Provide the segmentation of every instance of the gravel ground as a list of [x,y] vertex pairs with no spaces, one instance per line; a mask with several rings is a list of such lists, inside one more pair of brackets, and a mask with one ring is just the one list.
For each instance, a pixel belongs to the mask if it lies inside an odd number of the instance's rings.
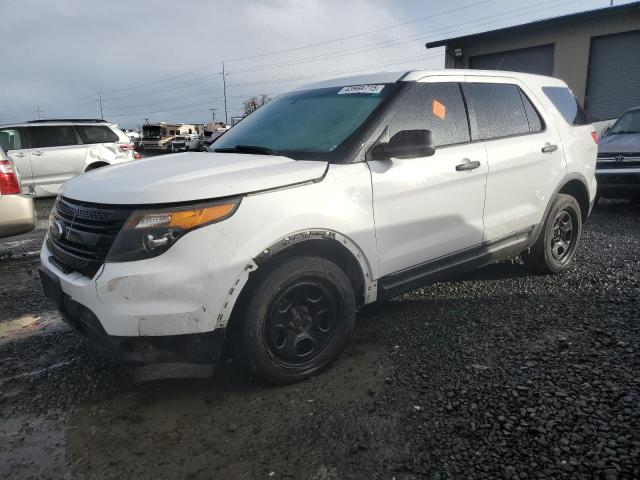
[[[159,381],[135,386],[127,374],[66,328],[38,288],[36,259],[23,244],[0,243],[0,447],[0,478],[263,478],[532,479],[640,479],[640,325],[638,318],[640,275],[640,207],[622,202],[609,202],[596,209],[586,229],[576,265],[563,275],[545,276],[528,273],[517,259],[492,265],[462,279],[435,285],[363,310],[346,354],[331,370],[311,380],[283,388],[265,387],[237,369],[231,358],[223,362],[212,380]],[[38,210],[46,217],[46,204]]]

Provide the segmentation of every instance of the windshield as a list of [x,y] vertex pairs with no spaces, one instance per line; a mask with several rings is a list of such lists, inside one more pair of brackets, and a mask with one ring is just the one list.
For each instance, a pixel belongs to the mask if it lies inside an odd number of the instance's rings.
[[[391,94],[394,86],[382,84],[327,88],[297,92],[280,96],[260,108],[217,139],[212,147],[215,151],[246,150],[244,147],[258,148],[270,154],[282,154],[297,158],[313,158],[323,157],[337,149],[363,125],[385,98]],[[316,154],[315,157],[309,157],[305,154]]]
[[640,109],[636,110],[633,110],[626,113],[621,116],[611,129],[608,134],[635,133],[640,133]]

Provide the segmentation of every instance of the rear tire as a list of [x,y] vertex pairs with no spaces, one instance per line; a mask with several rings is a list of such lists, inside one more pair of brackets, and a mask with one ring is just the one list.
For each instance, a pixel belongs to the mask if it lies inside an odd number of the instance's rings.
[[568,268],[572,263],[576,254],[582,231],[582,218],[579,204],[574,197],[564,194],[558,194],[535,244],[527,251],[523,252],[521,256],[526,266],[533,270],[544,273],[558,273]]
[[260,277],[257,284],[250,292],[250,299],[238,318],[239,324],[233,329],[235,352],[251,372],[268,383],[280,385],[296,382],[318,373],[330,365],[343,351],[354,326],[356,311],[356,298],[351,284],[346,274],[334,263],[319,257],[303,257],[289,260]]

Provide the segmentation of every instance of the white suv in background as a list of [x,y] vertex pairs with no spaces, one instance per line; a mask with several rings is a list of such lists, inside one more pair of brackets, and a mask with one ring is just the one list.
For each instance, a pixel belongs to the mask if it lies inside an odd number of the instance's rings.
[[66,183],[56,201],[41,256],[43,288],[59,307],[68,323],[124,364],[137,367],[146,375],[174,376],[211,373],[226,335],[248,368],[265,381],[279,384],[297,381],[321,371],[339,356],[353,327],[357,310],[362,306],[520,252],[530,268],[551,274],[570,267],[595,197],[597,136],[565,83],[554,78],[507,72],[449,70],[390,73],[326,81],[275,98],[218,138],[211,147],[214,153],[188,153],[157,157],[94,172]]
[[12,159],[19,172],[24,193],[38,197],[55,196],[62,184],[71,178],[93,169],[133,160],[135,147],[129,137],[116,126],[102,120],[41,120],[20,124],[0,125],[0,145]]

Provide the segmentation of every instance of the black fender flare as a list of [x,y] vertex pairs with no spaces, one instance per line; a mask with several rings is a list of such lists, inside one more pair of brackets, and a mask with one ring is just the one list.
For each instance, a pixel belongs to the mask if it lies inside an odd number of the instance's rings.
[[[547,220],[555,199],[560,192],[569,182],[577,180],[583,185],[589,196],[589,187],[586,178],[580,173],[575,172],[566,175],[558,184],[549,198],[541,222],[533,228],[530,236],[531,240],[531,244],[535,243],[538,239]],[[585,220],[590,215],[593,205],[593,201],[588,197],[589,207],[584,218]]]

